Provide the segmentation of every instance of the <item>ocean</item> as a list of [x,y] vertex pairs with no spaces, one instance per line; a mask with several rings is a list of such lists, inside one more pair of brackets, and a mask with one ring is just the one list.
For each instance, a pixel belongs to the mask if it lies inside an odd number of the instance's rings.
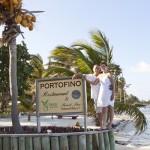
[[150,106],[148,106],[146,107],[141,108],[139,109],[143,112],[147,119],[148,124],[146,129],[143,133],[139,134],[136,134],[135,136],[134,122],[131,122],[127,123],[123,130],[118,132],[115,136],[115,138],[118,142],[119,143],[124,145],[128,145],[130,147],[135,147],[136,150],[136,147],[145,148],[145,149],[149,148],[149,150],[150,150]]

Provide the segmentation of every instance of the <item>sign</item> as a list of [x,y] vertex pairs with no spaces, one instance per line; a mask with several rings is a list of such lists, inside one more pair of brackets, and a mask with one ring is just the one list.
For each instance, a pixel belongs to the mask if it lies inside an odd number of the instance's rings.
[[83,87],[83,83],[82,79],[74,79],[74,80],[66,78],[56,78],[54,79],[44,79],[36,80],[36,93],[37,97],[36,99],[38,100],[39,112],[41,114],[50,113],[54,114],[70,113],[75,113],[84,112],[84,104]]

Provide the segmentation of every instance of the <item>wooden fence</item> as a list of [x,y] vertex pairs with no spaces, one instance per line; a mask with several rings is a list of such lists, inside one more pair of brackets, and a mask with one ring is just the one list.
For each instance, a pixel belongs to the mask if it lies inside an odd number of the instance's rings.
[[62,133],[57,133],[39,134],[0,134],[0,150],[115,150],[115,143],[113,130],[107,131],[94,131],[82,132]]

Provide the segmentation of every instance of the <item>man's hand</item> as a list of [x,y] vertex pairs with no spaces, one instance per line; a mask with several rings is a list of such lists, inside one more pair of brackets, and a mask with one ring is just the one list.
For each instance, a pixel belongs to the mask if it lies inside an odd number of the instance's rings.
[[72,76],[72,79],[75,79],[80,78],[84,75],[76,73]]
[[74,74],[72,77],[72,79],[76,79],[77,78],[77,74]]

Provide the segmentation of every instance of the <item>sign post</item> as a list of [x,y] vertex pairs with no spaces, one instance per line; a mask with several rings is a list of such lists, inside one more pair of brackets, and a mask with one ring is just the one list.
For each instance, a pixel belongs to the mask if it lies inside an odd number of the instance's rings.
[[86,84],[86,83],[84,78],[78,79],[74,79],[74,80],[70,77],[66,77],[68,78],[59,78],[41,79],[37,79],[36,82],[36,104],[37,124],[37,128],[39,133],[40,131],[40,115],[46,115],[50,114],[54,115],[65,114],[65,115],[70,114],[84,114],[84,119],[85,131],[87,127],[86,121],[87,109]]
[[83,97],[84,101],[83,100],[84,104],[84,128],[86,132],[87,130],[87,99],[86,86],[86,82],[84,78],[85,77],[82,77],[83,83],[83,91],[84,89],[83,93]]

